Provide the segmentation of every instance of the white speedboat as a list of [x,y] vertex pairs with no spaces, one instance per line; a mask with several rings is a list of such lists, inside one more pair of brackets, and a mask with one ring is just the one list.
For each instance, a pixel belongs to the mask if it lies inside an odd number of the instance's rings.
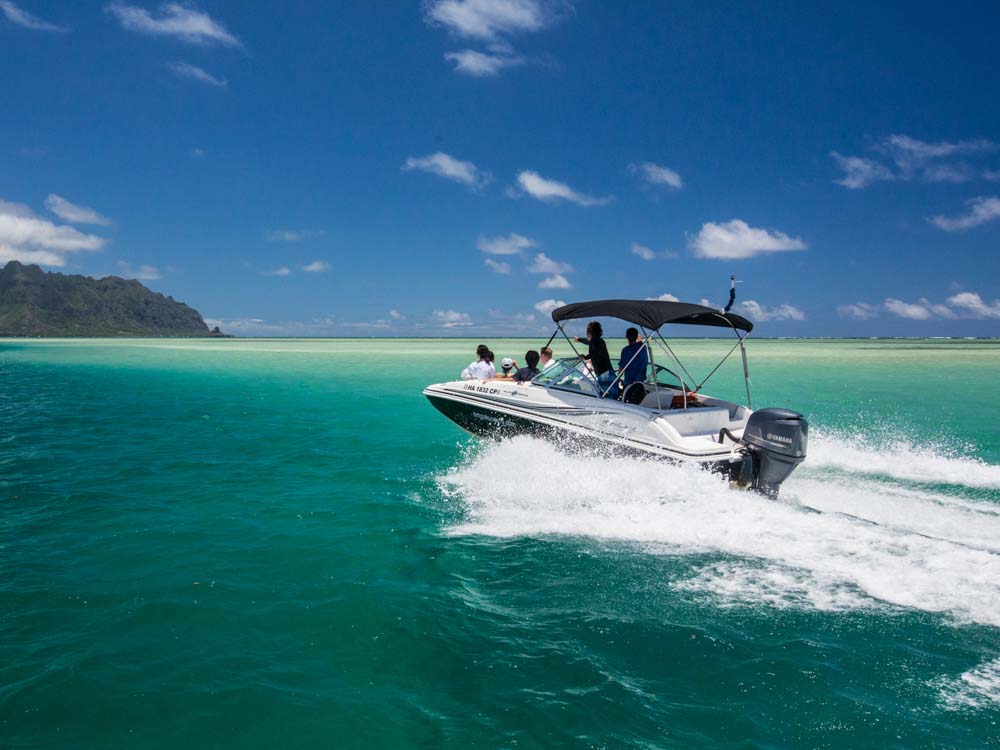
[[[612,385],[600,384],[582,355],[559,360],[527,384],[505,380],[461,380],[429,385],[423,392],[440,412],[472,434],[499,438],[521,433],[536,434],[562,443],[592,445],[675,460],[696,462],[727,475],[734,486],[753,489],[775,497],[781,484],[805,458],[808,424],[801,414],[784,409],[751,410],[745,341],[754,324],[739,315],[689,303],[636,300],[603,300],[566,305],[551,312],[557,328],[552,338],[561,333],[576,353],[577,349],[563,329],[563,321],[610,316],[640,326],[648,364],[646,381],[627,386],[619,398],[607,397],[617,391],[624,369]],[[725,327],[736,333],[736,343],[714,369],[697,384],[660,332],[667,324]],[[746,405],[703,394],[700,389],[737,348],[741,352],[747,396]],[[654,362],[654,341],[659,347],[664,364]]]

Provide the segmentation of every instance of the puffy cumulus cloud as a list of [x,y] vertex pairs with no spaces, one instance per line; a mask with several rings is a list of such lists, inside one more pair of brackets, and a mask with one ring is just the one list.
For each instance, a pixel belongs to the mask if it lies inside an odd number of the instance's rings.
[[787,320],[804,321],[806,316],[802,310],[789,304],[782,304],[772,307],[768,307],[753,300],[747,300],[738,304],[738,311],[755,321],[783,321]]
[[68,28],[56,25],[48,22],[23,10],[10,0],[0,0],[0,11],[6,17],[8,21],[20,27],[35,31],[41,31],[61,33],[68,32]]
[[506,262],[498,261],[492,258],[487,258],[483,261],[489,269],[495,273],[503,275],[508,275],[512,273],[512,268],[510,264]]
[[938,215],[929,217],[928,221],[944,231],[952,232],[968,230],[1000,218],[1000,198],[993,196],[989,197],[978,197],[965,202],[969,209],[966,213],[953,217]]
[[534,240],[516,233],[510,233],[507,237],[499,236],[494,237],[480,236],[477,240],[477,248],[485,253],[495,255],[518,255],[522,250],[534,248],[537,244]]
[[489,51],[483,52],[471,49],[466,49],[445,53],[444,58],[455,65],[454,70],[459,73],[469,76],[478,78],[495,77],[505,70],[526,64],[527,60],[506,47],[499,45],[494,45]]
[[878,317],[879,311],[878,306],[862,302],[839,305],[837,308],[838,315],[841,317],[859,320],[868,320]]
[[657,258],[670,259],[676,259],[680,256],[676,252],[668,250],[659,253],[648,247],[639,243],[632,243],[631,248],[631,253],[646,261],[651,261]]
[[554,274],[547,277],[538,284],[538,288],[545,289],[568,289],[572,288],[572,285],[568,279],[562,274]]
[[1000,300],[994,300],[992,304],[985,303],[977,292],[962,292],[948,298],[947,304],[969,317],[980,318],[1000,318]]
[[532,263],[528,267],[529,273],[538,274],[547,274],[551,275],[558,274],[563,274],[573,271],[571,264],[554,260],[550,258],[543,253],[537,253]]
[[316,260],[302,266],[302,270],[308,273],[321,273],[331,271],[331,266],[328,262],[321,260]]
[[678,302],[679,300],[677,297],[669,293],[664,293],[660,295],[653,297],[647,297],[646,299],[650,301],[655,301]]
[[200,67],[183,61],[178,61],[165,64],[166,66],[173,74],[179,78],[190,80],[219,88],[227,88],[227,81],[223,78],[216,77]]
[[932,314],[926,305],[914,303],[908,303],[895,298],[887,298],[884,303],[885,309],[892,314],[903,318],[915,320],[926,320],[931,318]]
[[674,189],[678,189],[682,188],[684,184],[680,175],[675,171],[667,167],[650,162],[644,162],[640,163],[634,163],[629,165],[629,171],[639,176],[642,180],[651,185],[666,186]]
[[539,31],[556,23],[572,11],[572,4],[565,0],[428,0],[424,5],[426,20],[433,25],[441,25],[458,36],[480,40],[493,40],[506,35]]
[[12,260],[50,266],[65,266],[66,255],[74,252],[99,250],[106,245],[107,240],[96,235],[83,233],[70,226],[57,224],[38,216],[26,205],[0,199],[0,261],[5,262]]
[[134,269],[128,261],[118,260],[117,264],[123,277],[146,281],[151,280],[157,280],[163,277],[161,273],[155,266],[147,264],[140,265],[138,269]]
[[551,315],[552,311],[567,304],[562,300],[550,299],[541,300],[533,305],[534,309],[545,315]]
[[836,183],[850,189],[862,189],[878,181],[907,180],[919,178],[929,182],[944,182],[959,183],[974,180],[981,174],[979,169],[956,159],[963,158],[979,158],[997,149],[999,145],[984,139],[973,139],[954,141],[927,142],[905,135],[897,134],[878,140],[870,148],[881,155],[881,160],[858,156],[846,156],[831,150],[830,155],[844,174]]
[[281,266],[269,271],[262,272],[262,274],[266,276],[285,277],[291,275],[292,271],[288,266]]
[[445,310],[435,309],[432,313],[432,321],[441,327],[448,328],[465,327],[473,325],[471,317],[466,313],[449,309]]
[[409,157],[400,168],[404,171],[424,171],[465,185],[474,189],[480,188],[489,182],[492,178],[490,174],[481,170],[471,162],[460,160],[444,152],[436,152],[423,157]]
[[406,320],[406,316],[395,309],[391,309],[388,313],[388,316],[391,320],[396,321]]
[[1000,300],[995,300],[991,303],[985,302],[978,292],[964,291],[952,295],[944,302],[935,302],[925,297],[921,297],[915,301],[907,301],[891,297],[887,298],[880,304],[873,304],[862,302],[838,306],[837,311],[843,317],[861,320],[873,319],[883,312],[905,319],[921,321],[931,320],[988,319],[1000,318]]
[[52,213],[66,221],[76,224],[91,224],[103,226],[110,226],[113,221],[90,208],[75,204],[56,194],[49,194],[45,201],[46,208]]
[[735,219],[724,223],[705,223],[690,243],[695,255],[700,258],[717,259],[745,259],[776,252],[804,250],[808,246],[799,238],[792,237],[780,231],[751,227],[744,221]]
[[161,5],[158,12],[154,14],[143,8],[116,2],[107,5],[105,10],[117,19],[124,29],[152,36],[170,37],[185,42],[205,46],[218,44],[222,46],[238,48],[242,47],[242,42],[222,24],[193,6],[172,2],[168,2]]
[[584,206],[594,206],[605,205],[611,201],[612,197],[596,197],[576,191],[565,183],[559,181],[547,179],[532,170],[521,171],[517,176],[518,185],[523,192],[539,200],[547,202],[558,201],[565,201]]

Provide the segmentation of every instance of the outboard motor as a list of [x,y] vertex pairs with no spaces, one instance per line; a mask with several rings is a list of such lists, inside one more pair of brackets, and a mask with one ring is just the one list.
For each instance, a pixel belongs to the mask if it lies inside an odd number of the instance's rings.
[[744,431],[742,441],[747,447],[753,461],[752,488],[772,498],[777,496],[780,485],[806,457],[808,424],[803,415],[786,409],[769,408],[752,412]]

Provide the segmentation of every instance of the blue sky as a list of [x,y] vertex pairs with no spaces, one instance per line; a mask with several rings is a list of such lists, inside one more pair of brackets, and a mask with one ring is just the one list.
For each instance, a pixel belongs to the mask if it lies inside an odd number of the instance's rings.
[[1000,8],[992,3],[833,5],[653,2],[605,3],[592,0],[435,0],[391,3],[315,2],[84,3],[0,0],[0,72],[4,93],[0,145],[0,261],[18,258],[70,273],[130,275],[193,306],[231,332],[246,335],[522,335],[549,332],[547,310],[554,302],[606,297],[673,297],[724,304],[730,272],[740,277],[740,311],[757,321],[757,335],[1000,335],[1000,106],[995,37]]

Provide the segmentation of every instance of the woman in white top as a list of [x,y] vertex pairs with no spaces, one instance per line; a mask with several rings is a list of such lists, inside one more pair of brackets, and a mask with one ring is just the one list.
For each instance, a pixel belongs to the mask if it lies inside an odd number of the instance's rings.
[[496,373],[493,363],[493,353],[484,345],[477,346],[477,355],[478,359],[472,363],[462,371],[461,376],[462,380],[486,380],[494,377]]

